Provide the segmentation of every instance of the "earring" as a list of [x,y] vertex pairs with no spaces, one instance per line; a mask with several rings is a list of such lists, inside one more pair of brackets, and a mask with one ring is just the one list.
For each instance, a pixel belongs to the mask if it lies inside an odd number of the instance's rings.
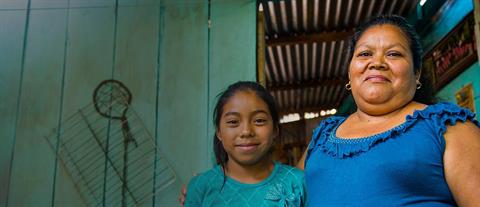
[[351,85],[350,81],[345,85],[345,89],[349,91],[350,89],[351,91]]
[[421,88],[422,87],[422,83],[418,80],[416,82],[416,88],[417,90]]

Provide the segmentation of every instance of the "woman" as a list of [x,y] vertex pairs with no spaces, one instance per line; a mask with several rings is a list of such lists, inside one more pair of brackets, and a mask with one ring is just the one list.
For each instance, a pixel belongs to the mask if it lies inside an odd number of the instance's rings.
[[350,43],[349,81],[345,88],[351,91],[358,110],[348,117],[331,117],[321,122],[315,131],[306,154],[305,163],[305,174],[309,206],[480,206],[480,124],[474,120],[474,114],[469,111],[447,103],[432,104],[418,97],[422,84],[420,80],[421,72],[421,46],[415,31],[401,16],[381,16],[369,21],[355,33]]

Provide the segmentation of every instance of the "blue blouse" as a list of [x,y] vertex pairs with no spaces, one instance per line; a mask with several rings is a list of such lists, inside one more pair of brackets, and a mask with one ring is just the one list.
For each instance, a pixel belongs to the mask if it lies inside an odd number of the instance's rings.
[[335,137],[337,128],[345,121],[345,117],[331,117],[322,121],[315,130],[309,147],[305,163],[305,176],[309,206],[433,206],[437,207],[448,206],[456,206],[455,202],[444,177],[443,155],[445,150],[445,141],[443,135],[446,130],[447,125],[454,125],[458,121],[464,122],[469,120],[480,127],[479,122],[475,120],[472,112],[449,103],[437,103],[407,116],[405,122],[387,131],[369,137],[349,139]]

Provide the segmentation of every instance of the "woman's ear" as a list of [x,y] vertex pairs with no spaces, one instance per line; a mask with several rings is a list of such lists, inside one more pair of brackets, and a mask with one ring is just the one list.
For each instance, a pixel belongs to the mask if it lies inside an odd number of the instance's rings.
[[420,80],[421,74],[421,70],[420,70],[416,72],[415,76],[416,80]]

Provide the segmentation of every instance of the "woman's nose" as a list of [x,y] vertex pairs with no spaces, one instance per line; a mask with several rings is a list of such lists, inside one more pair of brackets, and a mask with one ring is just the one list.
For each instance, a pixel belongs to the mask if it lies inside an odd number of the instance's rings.
[[385,62],[384,56],[382,55],[374,55],[372,59],[372,61],[369,66],[369,69],[383,70],[387,68],[387,66]]

